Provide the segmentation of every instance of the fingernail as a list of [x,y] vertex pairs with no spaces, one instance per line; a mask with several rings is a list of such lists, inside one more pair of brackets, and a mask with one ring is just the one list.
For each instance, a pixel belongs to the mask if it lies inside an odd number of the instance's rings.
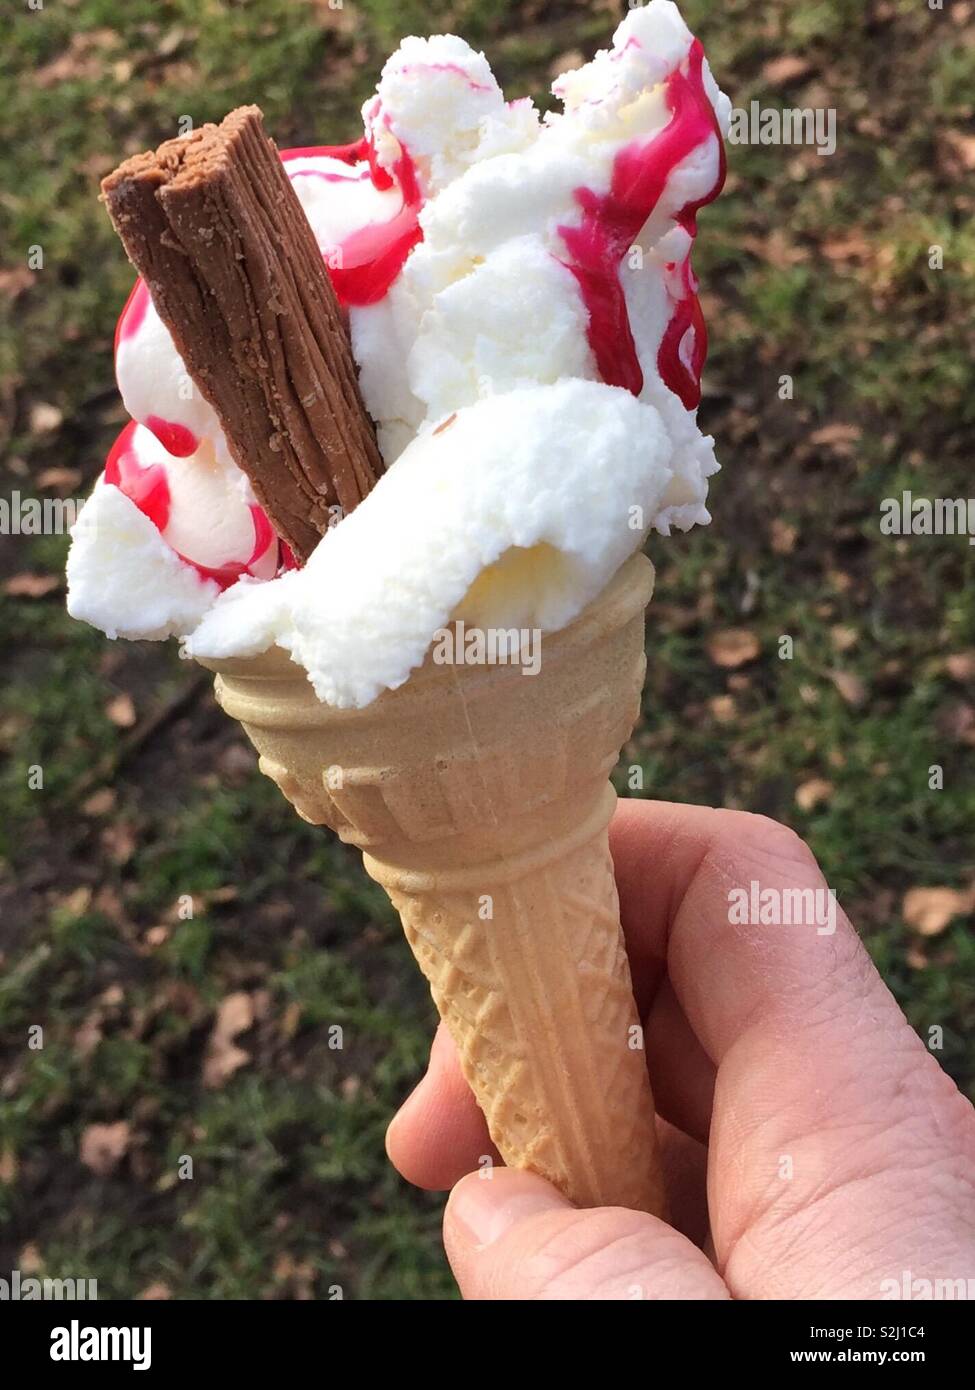
[[487,1178],[479,1174],[467,1176],[453,1191],[448,1208],[450,1220],[462,1229],[469,1242],[482,1247],[493,1244],[519,1223],[532,1216],[571,1205],[559,1192],[543,1179],[533,1174],[504,1169],[493,1169]]

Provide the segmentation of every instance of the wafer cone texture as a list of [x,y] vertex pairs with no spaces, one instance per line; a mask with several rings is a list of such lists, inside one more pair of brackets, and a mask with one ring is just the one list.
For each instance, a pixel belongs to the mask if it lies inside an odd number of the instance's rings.
[[253,659],[215,662],[217,700],[242,725],[260,754],[260,765],[308,822],[327,825],[363,851],[366,870],[383,886],[401,917],[406,936],[459,1050],[463,1070],[487,1119],[492,1138],[507,1164],[539,1172],[581,1206],[616,1205],[657,1212],[663,1210],[652,1101],[622,935],[607,829],[616,798],[608,777],[639,713],[645,667],[643,614],[654,584],[651,564],[635,555],[570,627],[543,638],[539,674],[529,677],[516,666],[437,666],[431,659],[402,686],[360,710],[337,711],[319,702],[303,671],[278,649]]

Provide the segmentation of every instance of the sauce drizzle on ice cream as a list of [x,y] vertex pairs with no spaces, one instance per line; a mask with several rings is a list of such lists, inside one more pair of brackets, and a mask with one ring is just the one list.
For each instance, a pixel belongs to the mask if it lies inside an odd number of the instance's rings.
[[[143,464],[139,458],[135,440],[139,422],[131,421],[121,432],[112,447],[105,464],[104,481],[118,488],[155,526],[164,537],[170,521],[172,497],[166,462]],[[266,513],[257,503],[248,503],[254,538],[251,552],[245,560],[231,560],[219,566],[207,566],[174,549],[181,560],[197,572],[201,579],[215,581],[223,591],[251,572],[253,567],[273,547],[277,550],[277,541]],[[284,568],[295,568],[294,558],[290,551],[281,557]]]
[[135,336],[144,319],[150,304],[150,298],[146,285],[140,276],[135,282],[117,322],[114,341],[114,350],[116,357],[121,343]]
[[[150,296],[146,284],[140,276],[136,281],[117,322],[114,343],[114,352],[117,368],[118,356],[121,345],[134,339],[145,320],[151,304]],[[155,434],[165,449],[175,457],[190,457],[199,446],[199,441],[194,433],[185,425],[174,421],[168,421],[155,414],[149,414],[142,422]]]
[[164,465],[156,464],[146,467],[140,464],[134,448],[134,435],[138,426],[136,421],[131,421],[117,437],[107,457],[104,472],[105,481],[119,488],[157,528],[162,534],[168,525],[171,503],[169,487]]
[[[669,178],[680,163],[712,137],[717,142],[720,169],[713,188],[703,197],[684,206],[674,218],[694,242],[697,211],[720,194],[726,171],[724,147],[717,119],[703,82],[704,47],[695,38],[688,52],[686,73],[677,68],[666,78],[666,99],[672,120],[649,141],[629,143],[614,159],[610,191],[601,197],[588,188],[577,188],[575,197],[584,214],[579,226],[558,228],[572,259],[569,266],[578,281],[589,316],[588,336],[603,381],[639,394],[644,384],[620,276],[620,264],[663,195]],[[697,281],[690,267],[690,249],[671,277],[681,289],[659,347],[658,368],[662,380],[690,411],[700,403],[700,381],[707,350],[707,335],[697,295]]]
[[[403,148],[391,172],[380,165],[373,140],[365,137],[346,145],[307,147],[283,151],[281,156],[286,165],[296,158],[329,158],[351,165],[368,163],[369,176],[376,190],[387,191],[397,185],[402,195],[402,209],[388,221],[370,223],[350,233],[327,258],[329,273],[338,299],[346,307],[374,304],[385,297],[414,246],[423,238],[418,218],[423,201],[413,161]],[[321,177],[341,182],[341,176],[322,171]],[[315,174],[315,170],[302,170],[300,175]]]

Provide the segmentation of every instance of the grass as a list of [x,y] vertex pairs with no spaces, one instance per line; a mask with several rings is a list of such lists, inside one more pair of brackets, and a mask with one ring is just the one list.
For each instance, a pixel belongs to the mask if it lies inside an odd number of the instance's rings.
[[[901,915],[909,888],[972,884],[975,739],[973,551],[961,537],[883,537],[878,522],[883,497],[968,495],[974,399],[969,387],[975,335],[975,256],[970,185],[975,46],[962,4],[935,13],[911,1],[684,6],[734,102],[834,107],[838,151],[734,146],[728,195],[702,215],[698,260],[713,336],[702,415],[725,467],[712,489],[713,528],[651,547],[660,574],[652,612],[646,714],[622,762],[643,767],[645,794],[746,807],[785,819],[806,835],[915,1028],[943,1030],[942,1064],[972,1093],[975,958],[970,915],[922,938]],[[453,1289],[439,1248],[439,1199],[409,1191],[384,1162],[383,1127],[422,1069],[434,1014],[389,906],[352,856],[295,819],[183,662],[161,646],[112,644],[66,618],[59,591],[37,598],[0,595],[6,676],[1,701],[0,1027],[5,1076],[0,1114],[0,1267],[83,1273],[116,1296],[449,1298]],[[562,54],[593,51],[612,26],[615,5],[365,0],[334,11],[321,0],[70,0],[13,16],[0,59],[11,137],[1,145],[0,381],[5,490],[84,496],[122,419],[111,376],[111,337],[131,277],[96,197],[98,179],[123,155],[241,102],[259,100],[281,145],[348,138],[383,57],[403,33],[454,29],[485,47],[511,92],[543,94]],[[233,1041],[247,1056],[217,1087],[201,1080],[218,1006],[236,993],[249,996],[252,1022]],[[5,537],[2,575],[59,575],[63,537]],[[101,1177],[79,1159],[92,1125],[125,1123],[125,1154]],[[709,643],[723,629],[745,629],[755,652],[732,668],[715,663]],[[773,77],[783,55],[803,61],[791,79]],[[136,730],[119,721],[118,696],[131,698]],[[44,265],[26,277],[29,247],[41,248]]]

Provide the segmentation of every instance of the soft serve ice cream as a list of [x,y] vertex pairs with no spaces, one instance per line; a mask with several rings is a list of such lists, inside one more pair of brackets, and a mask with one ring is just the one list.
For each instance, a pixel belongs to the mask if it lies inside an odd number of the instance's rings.
[[457,37],[407,38],[383,69],[376,96],[364,106],[365,137],[350,146],[285,151],[282,158],[348,317],[361,387],[388,471],[354,511],[328,530],[302,569],[276,535],[226,446],[216,415],[196,390],[145,288],[137,286],[119,322],[115,371],[131,417],[76,528],[68,564],[69,610],[115,637],[183,637],[188,653],[210,659],[251,656],[277,643],[305,668],[320,698],[338,707],[360,706],[406,681],[448,619],[556,630],[572,620],[654,528],[664,534],[707,522],[707,479],[718,466],[696,419],[707,340],[690,259],[698,211],[721,191],[729,107],[674,3],[654,0],[626,16],[608,50],[553,84],[563,110],[541,119],[529,100],[506,102],[485,59]]

